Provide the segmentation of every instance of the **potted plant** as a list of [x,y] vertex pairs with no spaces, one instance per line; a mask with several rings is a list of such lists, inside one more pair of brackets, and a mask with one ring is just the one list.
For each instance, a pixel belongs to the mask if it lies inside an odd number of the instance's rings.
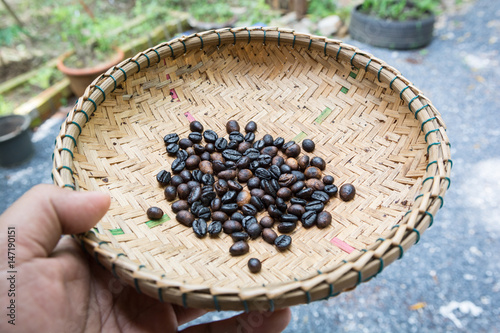
[[434,14],[440,1],[438,0],[366,0],[361,4],[354,8],[352,12],[350,26],[349,30],[352,38],[356,40],[376,46],[392,49],[413,49],[423,47],[429,44],[432,40],[435,18]]
[[124,57],[124,52],[112,45],[110,38],[107,37],[107,31],[123,23],[113,16],[105,18],[96,19],[91,10],[87,7],[83,7],[76,5],[71,6],[60,6],[53,11],[53,17],[51,21],[58,26],[63,41],[70,43],[73,50],[64,54],[58,59],[57,68],[69,78],[71,90],[78,96],[82,95],[89,84],[100,74],[104,72],[109,68],[119,63]]
[[31,122],[30,116],[22,115],[0,115],[0,166],[5,167],[10,167],[22,163],[32,156],[34,151],[29,126]]

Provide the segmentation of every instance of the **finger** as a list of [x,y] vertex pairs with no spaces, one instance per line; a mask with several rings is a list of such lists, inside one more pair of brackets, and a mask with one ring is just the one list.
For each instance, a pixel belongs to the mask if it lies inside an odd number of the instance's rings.
[[173,305],[173,308],[175,312],[177,319],[178,324],[179,326],[191,321],[203,315],[208,311],[201,309],[199,309],[185,308],[181,306],[177,305]]
[[228,319],[189,327],[182,331],[182,333],[209,332],[222,332],[254,333],[280,332],[284,330],[288,324],[291,318],[291,311],[287,308],[285,309],[281,309],[274,312],[254,312],[244,313]]
[[95,192],[79,192],[62,189],[52,185],[38,185],[26,193],[7,210],[0,218],[0,226],[3,230],[14,226],[16,235],[16,255],[19,263],[34,257],[46,257],[52,252],[62,234],[77,233],[87,231],[103,217],[109,207],[110,199],[107,194]]

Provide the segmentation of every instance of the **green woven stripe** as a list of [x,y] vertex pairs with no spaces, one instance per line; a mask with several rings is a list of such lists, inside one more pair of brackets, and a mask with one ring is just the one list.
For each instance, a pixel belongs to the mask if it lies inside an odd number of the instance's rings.
[[356,79],[357,75],[355,72],[351,71],[349,75],[351,77],[354,79]]
[[315,120],[316,123],[321,124],[325,119],[326,118],[332,113],[332,109],[331,109],[327,107],[324,111],[321,112],[321,113]]
[[118,229],[111,229],[109,230],[112,235],[120,235],[124,234],[124,231],[120,228],[116,228]]
[[301,131],[300,133],[296,135],[297,136],[293,138],[292,141],[295,141],[297,143],[301,142],[303,139],[307,137],[307,134],[305,132]]
[[349,89],[343,86],[340,91],[345,94],[348,94],[346,93],[350,90]]
[[146,221],[146,225],[150,228],[156,227],[157,226],[161,224],[170,220],[170,217],[166,214],[164,214],[164,215],[161,219],[157,220],[151,220],[147,222]]

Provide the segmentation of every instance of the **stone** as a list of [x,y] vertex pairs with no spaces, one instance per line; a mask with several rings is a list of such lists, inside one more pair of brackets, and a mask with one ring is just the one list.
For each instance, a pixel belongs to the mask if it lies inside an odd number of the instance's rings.
[[321,36],[330,36],[335,35],[342,25],[342,21],[337,15],[334,15],[326,17],[318,22],[317,28]]

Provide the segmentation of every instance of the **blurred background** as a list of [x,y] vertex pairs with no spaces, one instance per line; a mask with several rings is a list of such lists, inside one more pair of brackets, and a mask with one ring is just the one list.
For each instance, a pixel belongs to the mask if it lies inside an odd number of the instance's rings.
[[[0,214],[31,187],[39,183],[51,183],[51,156],[56,135],[65,116],[82,91],[65,68],[89,69],[85,74],[92,79],[114,63],[171,38],[204,30],[232,26],[276,26],[343,40],[382,59],[396,68],[428,97],[442,114],[452,146],[453,169],[452,182],[443,207],[431,229],[425,233],[420,243],[369,283],[362,284],[354,291],[329,300],[292,308],[293,316],[287,332],[500,332],[500,324],[500,143],[499,97],[500,85],[500,0],[358,0],[235,0],[231,1],[195,0],[49,0],[41,1],[19,0],[0,0]],[[27,152],[21,155],[21,143],[14,143],[15,152],[20,154],[16,161],[7,160],[14,150],[3,151],[11,136],[9,131],[18,132],[22,125],[2,125],[2,119],[11,114],[21,115],[27,125],[22,129],[28,134]],[[418,34],[415,40],[408,40],[413,32],[400,27],[388,32],[381,32],[387,23],[420,22],[415,25],[431,34],[428,40]],[[233,316],[232,312],[209,313],[193,323],[198,323]],[[388,35],[395,35],[397,40],[386,40]],[[91,71],[97,66],[97,74]]]

